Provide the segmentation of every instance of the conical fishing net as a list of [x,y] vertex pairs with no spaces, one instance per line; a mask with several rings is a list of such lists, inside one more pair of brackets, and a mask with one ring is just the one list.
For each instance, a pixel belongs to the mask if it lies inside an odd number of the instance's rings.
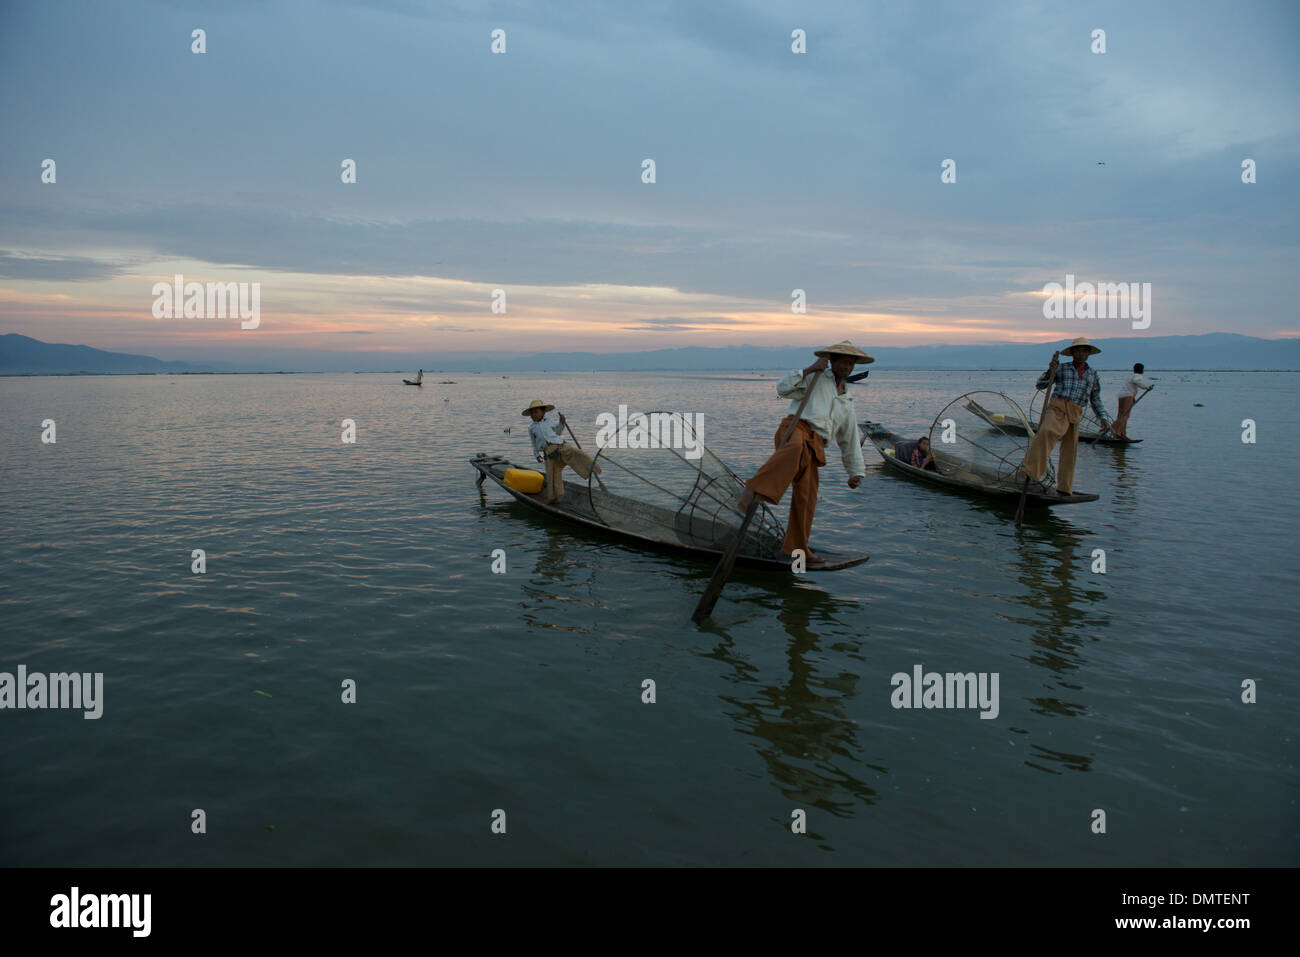
[[[941,473],[963,480],[1020,489],[1024,482],[1016,476],[1034,430],[1023,410],[1009,396],[996,392],[980,391],[965,394],[950,402],[935,419],[930,432],[931,448]],[[1055,485],[1055,476],[1049,464],[1049,471],[1039,482],[1030,481],[1030,490],[1039,491]]]
[[[612,437],[606,437],[594,460],[601,468],[601,475],[592,474],[588,482],[591,510],[610,527],[656,541],[721,551],[731,543],[744,517],[736,505],[744,489],[743,482],[700,442],[689,417],[679,413],[653,412],[631,414]],[[761,502],[746,532],[741,554],[778,559],[785,529],[767,505]]]

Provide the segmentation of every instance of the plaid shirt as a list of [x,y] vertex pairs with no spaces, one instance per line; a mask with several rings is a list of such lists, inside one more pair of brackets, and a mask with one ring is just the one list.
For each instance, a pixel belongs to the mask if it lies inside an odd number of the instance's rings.
[[[1090,404],[1099,421],[1104,424],[1110,421],[1100,397],[1100,386],[1099,379],[1095,371],[1085,363],[1081,374],[1077,372],[1072,361],[1065,361],[1058,364],[1052,395],[1082,407],[1086,404]],[[1036,388],[1042,390],[1047,388],[1051,370],[1044,372],[1037,381]]]

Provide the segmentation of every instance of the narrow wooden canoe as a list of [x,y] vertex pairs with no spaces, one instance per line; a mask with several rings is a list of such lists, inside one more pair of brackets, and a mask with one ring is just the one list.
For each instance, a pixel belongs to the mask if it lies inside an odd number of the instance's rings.
[[[877,449],[886,465],[907,476],[937,486],[1014,503],[1018,502],[1022,489],[1012,480],[1001,480],[994,470],[935,449],[935,459],[940,471],[924,470],[899,460],[894,455],[895,446],[905,438],[886,429],[878,423],[864,421],[860,426],[866,437]],[[1054,490],[1031,482],[1026,497],[1027,506],[1050,506],[1081,503],[1099,500],[1097,494],[1078,494],[1062,495]]]
[[[602,520],[592,507],[591,496],[604,496],[607,500],[603,504],[627,510],[631,513],[644,512],[654,506],[622,498],[606,491],[591,489],[585,484],[565,481],[564,493],[556,505],[547,505],[540,494],[529,494],[512,488],[504,483],[506,468],[531,468],[496,456],[488,456],[481,453],[469,462],[479,472],[478,484],[489,478],[518,501],[532,508],[561,519],[645,545],[669,550],[709,562],[716,562],[723,550],[703,547],[677,539],[637,534],[621,528],[614,528]],[[740,553],[736,564],[752,568],[790,573],[791,568],[790,557],[778,554],[766,556]],[[869,556],[837,554],[818,548],[814,552],[827,560],[824,564],[809,566],[807,572],[835,571],[869,561]]]
[[[991,412],[971,399],[967,403],[968,409],[997,429],[1011,434],[1022,435],[1030,434],[1029,430],[1020,422],[998,413]],[[1102,435],[1100,431],[1080,429],[1079,439],[1081,443],[1122,446],[1140,443],[1143,439],[1119,439],[1108,433]]]

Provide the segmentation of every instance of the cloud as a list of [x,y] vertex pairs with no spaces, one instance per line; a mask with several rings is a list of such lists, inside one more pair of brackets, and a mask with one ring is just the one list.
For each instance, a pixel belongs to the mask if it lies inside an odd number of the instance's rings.
[[655,317],[639,319],[621,327],[630,331],[661,331],[671,329],[691,329],[708,328],[721,325],[752,325],[749,321],[732,318],[711,316],[707,317]]
[[0,250],[0,278],[22,280],[71,282],[106,279],[120,274],[121,270],[117,264],[88,258],[66,257],[49,258],[16,254],[7,250]]
[[[786,0],[502,2],[382,0],[322,4],[306,19],[291,7],[243,2],[206,7],[182,0],[104,20],[95,4],[73,1],[68,16],[54,19],[15,5],[0,36],[0,80],[41,76],[41,96],[6,100],[0,194],[0,277],[34,283],[113,279],[126,258],[162,274],[173,261],[294,276],[303,311],[343,326],[387,323],[406,334],[403,313],[449,315],[469,327],[494,287],[508,291],[511,315],[561,317],[564,295],[586,316],[604,315],[611,336],[726,326],[787,322],[792,289],[807,291],[810,326],[849,311],[1034,328],[1043,320],[1030,292],[1065,273],[1154,283],[1166,332],[1201,332],[1233,321],[1245,332],[1293,323],[1300,191],[1300,73],[1293,2],[1262,2],[1247,15],[1207,0],[1188,0],[1177,12],[1106,0],[1085,9],[1033,5],[790,3]],[[190,124],[159,153],[157,116],[176,116],[181,104]],[[192,56],[186,38],[201,9],[211,52]],[[58,185],[41,184],[33,162],[57,158]],[[1247,155],[1259,162],[1259,184],[1242,185],[1238,165]],[[508,28],[509,53],[489,53],[489,29]],[[1109,53],[1089,53],[1090,31],[1105,25]],[[808,54],[790,52],[790,30],[807,29]],[[339,182],[342,159],[357,161],[357,184]],[[640,182],[643,158],[656,159],[658,183]],[[957,183],[939,182],[944,158],[957,162]],[[71,47],[80,54],[52,73],[47,64]]]

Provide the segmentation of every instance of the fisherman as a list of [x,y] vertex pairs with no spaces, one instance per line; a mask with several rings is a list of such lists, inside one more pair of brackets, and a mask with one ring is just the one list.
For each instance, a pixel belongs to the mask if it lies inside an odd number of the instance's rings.
[[919,439],[914,441],[910,440],[898,443],[895,447],[895,459],[918,468],[934,471],[938,471],[930,445],[930,441],[927,436],[923,436]]
[[423,370],[420,369],[417,376],[416,385],[422,385],[423,374]]
[[[749,480],[739,502],[740,511],[747,511],[755,496],[770,504],[777,504],[787,489],[793,487],[787,528],[782,550],[785,555],[802,549],[808,567],[826,562],[813,554],[808,544],[818,496],[819,468],[826,464],[825,442],[833,438],[840,449],[850,488],[857,488],[865,474],[856,414],[846,386],[855,365],[873,363],[874,359],[846,341],[815,352],[819,360],[803,370],[794,370],[782,378],[777,385],[778,395],[792,399],[790,409],[775,433],[776,451]],[[785,435],[811,385],[812,389],[790,441],[782,446]],[[829,367],[833,374],[819,376],[813,385],[813,376]]]
[[601,469],[590,455],[573,445],[568,444],[559,431],[565,428],[566,420],[563,414],[559,415],[559,429],[544,416],[556,406],[545,404],[540,400],[534,400],[521,414],[532,419],[529,432],[537,461],[545,463],[545,481],[542,493],[544,503],[550,505],[557,504],[564,490],[562,473],[565,466],[570,466],[584,479],[588,479],[592,473],[601,474]]
[[1144,389],[1143,395],[1155,387],[1143,378],[1144,364],[1136,362],[1133,367],[1133,375],[1125,382],[1120,391],[1118,401],[1118,413],[1113,426],[1113,434],[1120,439],[1128,439],[1126,428],[1130,413],[1137,399],[1138,389]]
[[1046,474],[1052,450],[1059,440],[1061,444],[1057,476],[1057,490],[1062,494],[1071,495],[1080,424],[1085,401],[1089,404],[1100,422],[1102,435],[1110,430],[1111,425],[1101,400],[1099,378],[1086,359],[1101,352],[1085,338],[1079,337],[1064,350],[1073,359],[1071,364],[1061,367],[1055,353],[1048,368],[1037,380],[1036,389],[1047,389],[1055,371],[1050,400],[1017,474],[1018,481],[1028,477],[1038,481]]

